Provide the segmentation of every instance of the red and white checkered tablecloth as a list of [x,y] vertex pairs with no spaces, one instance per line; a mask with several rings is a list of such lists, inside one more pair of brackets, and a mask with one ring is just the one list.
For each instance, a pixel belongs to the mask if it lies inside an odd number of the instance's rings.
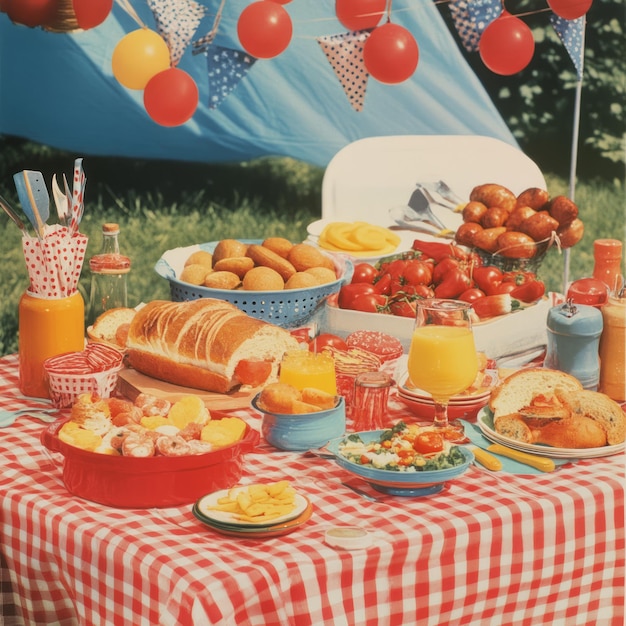
[[[420,498],[389,497],[382,503],[367,502],[340,484],[349,475],[333,462],[275,450],[264,444],[247,456],[242,483],[288,479],[313,502],[314,516],[297,531],[282,537],[255,540],[223,537],[197,521],[189,507],[123,511],[82,500],[67,493],[61,477],[60,458],[46,451],[38,440],[43,424],[22,416],[12,427],[0,429],[0,535],[4,624],[157,625],[198,624],[280,626],[333,625],[480,625],[622,626],[624,615],[624,455],[578,462],[552,474],[518,475],[488,472],[473,466],[438,495]],[[376,538],[370,549],[356,551],[336,550],[323,543],[324,531],[336,524],[363,526]],[[0,358],[0,408],[19,408],[28,403],[18,398],[16,356]],[[260,420],[249,411],[236,412],[258,428]],[[402,409],[394,405],[393,417],[400,417]]]

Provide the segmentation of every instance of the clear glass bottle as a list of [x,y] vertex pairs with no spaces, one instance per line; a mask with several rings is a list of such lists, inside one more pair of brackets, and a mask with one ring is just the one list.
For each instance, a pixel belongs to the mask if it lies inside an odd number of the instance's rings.
[[102,228],[102,245],[100,253],[91,257],[89,264],[91,275],[91,282],[90,297],[87,324],[91,325],[98,316],[109,309],[128,306],[127,285],[127,276],[131,268],[131,261],[128,257],[120,253],[119,236],[120,231],[118,223],[105,223]]
[[621,286],[622,273],[621,269],[622,257],[622,241],[615,239],[598,239],[594,241],[594,264],[593,277],[603,282],[608,286],[610,293],[615,293]]

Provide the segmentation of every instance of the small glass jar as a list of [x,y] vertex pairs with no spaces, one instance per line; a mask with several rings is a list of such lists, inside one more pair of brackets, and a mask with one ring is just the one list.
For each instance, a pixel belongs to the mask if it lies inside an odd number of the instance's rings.
[[50,397],[44,370],[44,361],[50,357],[69,352],[78,352],[83,350],[85,345],[84,310],[84,301],[79,291],[67,297],[51,299],[42,297],[27,291],[22,296],[18,305],[19,327],[19,390],[26,396],[45,398]]
[[358,374],[355,379],[354,386],[354,394],[351,413],[354,431],[360,431],[377,430],[383,428],[387,419],[389,391],[393,383],[392,378],[384,372],[377,371]]

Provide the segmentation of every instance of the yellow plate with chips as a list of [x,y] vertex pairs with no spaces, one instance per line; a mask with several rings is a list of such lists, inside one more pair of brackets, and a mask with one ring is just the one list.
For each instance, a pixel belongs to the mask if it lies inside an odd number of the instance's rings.
[[201,520],[211,524],[233,528],[258,528],[272,526],[286,522],[298,517],[306,510],[309,505],[308,499],[296,492],[289,481],[279,481],[274,483],[258,484],[243,486],[239,485],[209,494],[199,499],[194,506],[194,512]]

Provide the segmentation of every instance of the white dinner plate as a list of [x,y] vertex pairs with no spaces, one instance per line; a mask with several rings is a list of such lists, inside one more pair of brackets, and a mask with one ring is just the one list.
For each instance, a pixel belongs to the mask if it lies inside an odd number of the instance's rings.
[[[231,489],[224,489],[204,496],[197,501],[196,506],[197,511],[204,517],[220,524],[226,524],[230,526],[241,527],[250,527],[273,526],[289,521],[301,515],[305,510],[309,503],[305,497],[297,493],[295,496],[295,507],[287,514],[264,521],[256,523],[255,522],[238,520],[233,513],[210,509],[209,507],[217,505],[220,498],[229,496]],[[247,491],[248,486],[243,486],[239,489],[235,489],[234,494],[240,491]]]
[[584,459],[606,457],[625,451],[625,443],[608,446],[592,448],[561,448],[535,444],[529,444],[506,437],[496,432],[493,425],[493,415],[491,411],[488,407],[484,407],[479,413],[477,419],[477,424],[481,430],[485,437],[496,443],[499,443],[518,450],[538,455],[559,458],[567,458]]

